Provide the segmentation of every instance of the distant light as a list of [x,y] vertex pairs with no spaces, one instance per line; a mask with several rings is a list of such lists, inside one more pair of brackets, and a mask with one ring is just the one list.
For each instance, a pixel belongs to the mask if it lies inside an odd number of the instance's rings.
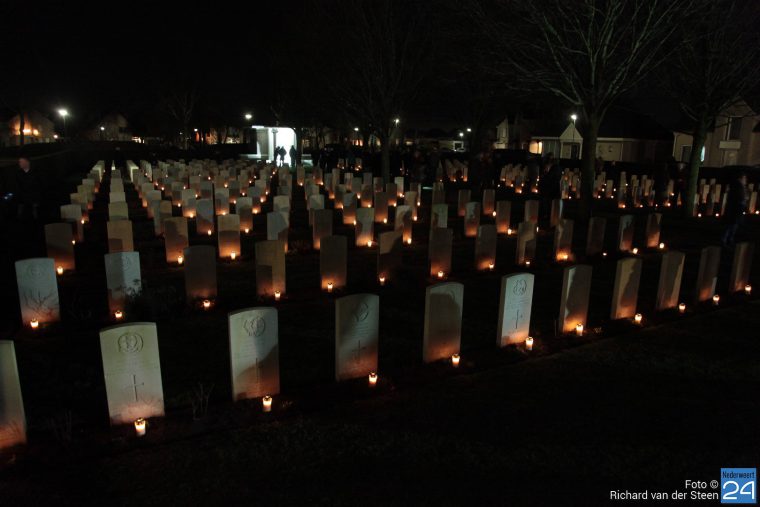
[[357,132],[359,131],[359,127],[354,127],[354,131]]
[[253,114],[248,113],[247,112],[244,116],[246,120],[251,120],[253,116],[251,115]]
[[193,132],[198,132],[198,129],[196,128],[192,129],[195,131]]
[[103,131],[105,130],[105,127],[104,126],[100,126],[100,130]]
[[570,117],[570,118],[574,123],[577,119],[577,115],[576,114],[572,114]]
[[464,133],[463,132],[459,132],[459,136],[460,138],[464,137]]
[[468,133],[473,131],[472,130],[469,126],[467,129],[466,127],[466,130]]
[[69,114],[67,110],[62,108],[58,110],[58,113],[60,116],[65,118]]
[[398,125],[400,121],[400,118],[395,118],[394,121],[395,124]]

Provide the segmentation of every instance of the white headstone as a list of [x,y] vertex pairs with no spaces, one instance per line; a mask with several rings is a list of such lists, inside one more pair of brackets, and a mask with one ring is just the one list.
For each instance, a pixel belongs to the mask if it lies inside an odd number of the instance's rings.
[[528,273],[516,273],[511,275],[503,276],[501,280],[498,327],[497,345],[501,347],[511,344],[524,342],[530,334],[530,324],[532,301],[535,275]]
[[139,418],[148,418],[164,415],[164,403],[156,325],[152,323],[137,322],[123,324],[103,329],[100,333],[101,351],[110,419],[112,424],[128,424]]
[[257,307],[229,313],[228,320],[233,401],[278,394],[280,390],[278,331],[278,312],[274,307]]
[[9,448],[26,443],[26,421],[15,351],[14,342],[6,340],[0,340],[0,451]]
[[426,290],[423,344],[423,362],[430,362],[451,357],[452,355],[460,353],[462,318],[464,285],[456,282],[446,282],[430,286]]
[[22,321],[26,326],[33,320],[37,320],[41,324],[56,322],[60,320],[60,313],[57,282],[54,260],[49,258],[32,258],[15,262],[16,275],[21,312]]
[[104,255],[109,307],[111,313],[119,310],[124,311],[127,299],[140,293],[142,289],[141,277],[140,260],[139,252],[119,252]]
[[365,377],[371,372],[377,372],[378,360],[379,320],[379,296],[371,294],[357,294],[337,299],[335,305],[336,325],[335,348],[336,381],[354,378]]

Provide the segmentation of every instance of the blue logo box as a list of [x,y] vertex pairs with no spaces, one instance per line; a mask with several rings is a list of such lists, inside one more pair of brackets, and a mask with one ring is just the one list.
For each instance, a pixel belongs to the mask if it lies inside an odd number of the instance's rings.
[[721,468],[721,504],[757,504],[757,468]]

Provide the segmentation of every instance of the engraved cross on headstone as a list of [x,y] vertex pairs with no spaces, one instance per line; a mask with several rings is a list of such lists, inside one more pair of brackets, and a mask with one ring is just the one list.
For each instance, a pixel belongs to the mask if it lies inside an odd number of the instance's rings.
[[134,374],[132,375],[133,379],[132,385],[125,386],[125,390],[129,388],[133,389],[134,397],[134,401],[136,402],[138,401],[138,397],[137,388],[145,385],[144,382],[138,384],[136,381],[136,375]]
[[362,347],[362,341],[358,340],[356,348],[354,350],[354,360],[357,364],[361,363],[361,361],[362,351],[366,349],[367,348],[366,346]]

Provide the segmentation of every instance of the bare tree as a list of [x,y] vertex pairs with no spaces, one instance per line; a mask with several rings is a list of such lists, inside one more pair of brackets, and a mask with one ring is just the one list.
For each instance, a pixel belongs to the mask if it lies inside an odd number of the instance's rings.
[[390,142],[395,126],[394,119],[403,114],[404,109],[415,96],[426,74],[427,60],[431,50],[429,25],[425,23],[424,6],[418,0],[340,0],[331,2],[319,2],[315,7],[327,21],[322,27],[326,29],[321,38],[331,51],[340,48],[342,52],[328,65],[334,65],[334,72],[321,73],[324,88],[333,100],[333,104],[357,125],[366,125],[378,139],[381,145],[382,175],[386,183],[390,178]]
[[187,142],[189,135],[190,124],[198,97],[196,89],[189,90],[177,91],[169,95],[166,101],[166,106],[171,116],[178,122],[182,129],[181,136],[181,144],[183,149],[187,149]]
[[669,59],[668,72],[663,75],[663,82],[693,125],[692,134],[693,138],[690,158],[684,210],[687,217],[693,213],[701,163],[701,157],[708,131],[720,115],[743,100],[743,96],[754,90],[760,81],[760,7],[757,2],[730,0],[700,0],[697,15],[679,27],[678,37],[683,41],[679,48]]
[[565,100],[582,114],[578,125],[583,136],[580,216],[583,220],[589,216],[592,202],[597,141],[600,126],[608,109],[621,95],[635,86],[654,68],[669,48],[678,16],[691,0],[497,0],[471,0],[470,11],[490,43],[497,70],[509,79],[521,81],[533,87],[539,87]]

